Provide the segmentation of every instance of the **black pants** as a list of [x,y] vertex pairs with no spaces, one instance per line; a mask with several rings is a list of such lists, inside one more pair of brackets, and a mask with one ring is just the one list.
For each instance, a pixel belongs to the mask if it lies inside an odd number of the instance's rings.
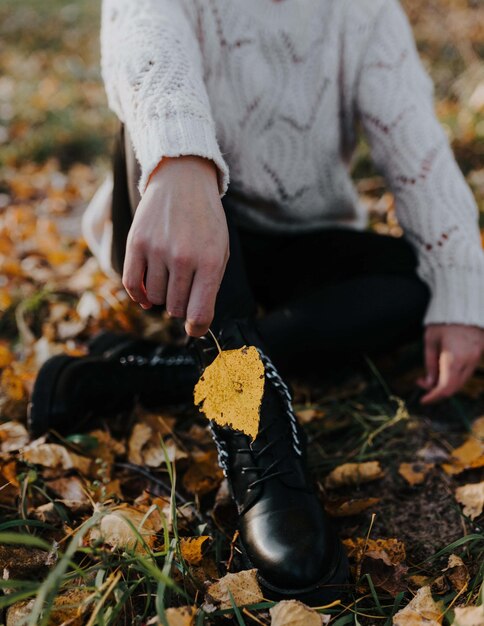
[[[270,354],[280,365],[311,354],[339,358],[390,349],[421,334],[423,317],[429,300],[429,290],[416,274],[417,259],[414,250],[405,239],[343,229],[326,229],[306,234],[281,235],[253,232],[235,225],[227,209],[230,244],[230,256],[217,299],[213,329],[219,328],[230,317],[256,317],[256,323]],[[121,128],[114,155],[113,232],[113,262],[121,274],[127,236],[133,213],[133,172],[129,172],[133,159],[125,153],[130,148]]]

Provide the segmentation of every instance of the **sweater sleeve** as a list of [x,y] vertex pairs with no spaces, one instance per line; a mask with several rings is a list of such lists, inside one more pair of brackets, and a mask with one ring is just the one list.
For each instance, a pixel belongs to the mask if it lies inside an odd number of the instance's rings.
[[141,167],[141,174],[138,186],[140,193],[144,193],[150,175],[162,158],[186,155],[195,155],[213,160],[219,171],[219,188],[222,196],[227,190],[229,173],[216,139],[215,127],[203,78],[202,60],[198,40],[180,0],[103,0],[101,23],[101,70],[110,108],[127,127],[131,136],[135,153]]
[[416,249],[419,261],[417,270],[419,275],[430,287],[431,299],[425,318],[425,323],[457,323],[484,327],[484,257],[478,225],[478,210],[470,189],[457,165],[445,133],[435,115],[433,100],[433,85],[419,58],[410,25],[397,0],[386,0],[376,23],[361,63],[356,94],[356,107],[370,144],[372,156],[395,197],[397,217],[406,235]]

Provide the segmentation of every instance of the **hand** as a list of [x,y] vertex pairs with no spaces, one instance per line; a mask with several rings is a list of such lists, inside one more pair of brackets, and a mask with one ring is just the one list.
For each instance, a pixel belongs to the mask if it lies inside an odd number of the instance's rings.
[[228,231],[224,211],[219,197],[216,166],[209,160],[192,156],[163,159],[158,169],[154,172],[138,206],[128,235],[122,283],[132,299],[146,309],[152,306],[165,304],[169,316],[186,319],[185,328],[187,334],[198,337],[206,333],[213,319],[216,296],[224,273],[229,253]]
[[421,404],[429,404],[449,397],[459,390],[473,373],[478,364],[484,349],[484,329],[474,326],[451,324],[429,324],[425,333],[425,357],[426,377],[418,379],[417,384],[428,392],[421,399]]

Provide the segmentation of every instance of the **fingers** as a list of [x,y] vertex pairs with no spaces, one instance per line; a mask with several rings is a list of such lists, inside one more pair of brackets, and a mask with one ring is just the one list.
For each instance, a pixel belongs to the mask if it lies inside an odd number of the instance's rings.
[[145,256],[128,244],[126,248],[126,254],[123,271],[122,283],[131,299],[139,304],[144,308],[151,308],[151,303],[148,298],[144,284],[144,276],[146,268]]
[[421,404],[430,404],[449,397],[458,391],[473,372],[476,364],[471,363],[464,357],[454,354],[450,350],[445,350],[440,354],[439,369],[439,377],[437,385],[421,399]]
[[195,337],[200,337],[207,333],[212,322],[214,314],[216,297],[218,292],[223,274],[218,268],[202,267],[195,275],[188,305],[186,318],[185,329],[188,335]]
[[166,297],[166,310],[170,316],[178,318],[185,318],[192,285],[194,270],[194,262],[187,256],[175,256],[170,264],[167,290]]
[[147,297],[152,304],[159,305],[163,305],[166,301],[168,277],[168,271],[162,260],[154,260],[149,262],[146,274],[146,291]]

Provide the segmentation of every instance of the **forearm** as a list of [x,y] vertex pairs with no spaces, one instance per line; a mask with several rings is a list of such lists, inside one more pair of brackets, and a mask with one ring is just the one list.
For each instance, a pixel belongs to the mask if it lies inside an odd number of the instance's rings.
[[395,195],[397,216],[407,236],[417,250],[419,261],[418,272],[431,289],[432,297],[425,319],[426,323],[452,323],[484,326],[484,257],[479,236],[477,207],[471,192],[455,161],[446,136],[434,113],[432,84],[419,59],[408,22],[395,0],[389,0],[376,27],[373,40],[362,63],[358,97],[358,110],[371,146],[373,160],[382,171],[390,188]]
[[228,170],[216,141],[215,128],[203,79],[198,42],[180,3],[173,0],[103,0],[101,32],[101,68],[110,107],[128,127],[137,158],[141,166],[141,177],[138,184],[141,195],[145,191],[149,176],[164,157],[176,157],[184,155],[195,155],[210,159],[217,165],[219,173],[219,190],[222,195],[228,186]]

